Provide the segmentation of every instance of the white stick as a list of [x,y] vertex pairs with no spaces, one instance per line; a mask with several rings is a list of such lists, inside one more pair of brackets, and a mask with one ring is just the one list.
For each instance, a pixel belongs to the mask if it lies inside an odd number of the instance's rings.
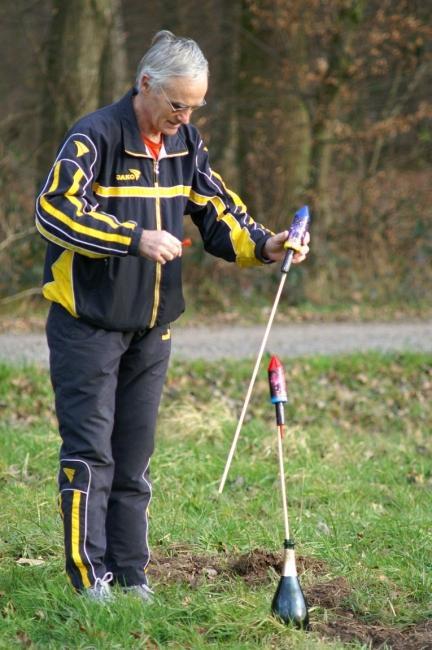
[[288,273],[283,273],[280,282],[279,286],[263,339],[257,358],[250,382],[243,406],[228,457],[218,491],[220,495],[223,490],[236,447],[250,399],[260,364],[265,348],[270,331],[284,285]]
[[278,447],[279,465],[279,469],[281,488],[281,492],[282,498],[284,519],[285,531],[285,539],[288,540],[290,539],[288,511],[286,494],[285,477],[284,470],[283,451],[281,429],[282,428],[278,427]]

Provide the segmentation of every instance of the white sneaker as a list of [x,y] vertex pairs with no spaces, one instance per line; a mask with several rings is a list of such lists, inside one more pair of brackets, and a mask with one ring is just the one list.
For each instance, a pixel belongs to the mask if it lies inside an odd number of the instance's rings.
[[144,602],[150,603],[153,600],[154,592],[147,584],[143,584],[139,585],[135,585],[123,588],[123,591],[127,594],[135,596],[140,598]]
[[95,583],[90,587],[86,589],[82,592],[86,597],[92,600],[102,602],[107,602],[113,600],[113,596],[109,584],[113,580],[113,575],[111,572],[107,572],[102,578],[96,578]]

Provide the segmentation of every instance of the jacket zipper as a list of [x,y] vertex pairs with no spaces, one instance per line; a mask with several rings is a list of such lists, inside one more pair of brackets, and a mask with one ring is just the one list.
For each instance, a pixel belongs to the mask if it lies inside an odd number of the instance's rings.
[[[154,297],[153,308],[149,327],[153,328],[156,322],[160,298],[160,289],[162,270],[162,265],[158,262],[156,262],[155,280]],[[156,230],[162,230],[162,224],[159,193],[157,193],[156,200]],[[159,188],[159,162],[154,159],[154,187]]]

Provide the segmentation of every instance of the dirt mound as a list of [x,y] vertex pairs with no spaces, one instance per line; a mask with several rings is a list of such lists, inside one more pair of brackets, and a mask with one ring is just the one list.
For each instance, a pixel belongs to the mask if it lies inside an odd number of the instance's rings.
[[[303,589],[310,608],[323,608],[331,611],[331,622],[314,622],[312,616],[311,629],[324,638],[339,639],[343,642],[359,641],[373,649],[388,648],[395,650],[432,650],[432,620],[401,628],[392,627],[365,622],[346,605],[351,589],[344,577],[329,579],[329,569],[324,563],[314,558],[308,558],[300,556],[297,560],[297,566],[300,575],[307,571],[313,576],[314,583]],[[155,583],[164,584],[175,582],[186,582],[193,588],[205,581],[239,576],[251,587],[271,582],[282,569],[282,557],[278,554],[255,549],[248,553],[233,558],[225,555],[205,556],[194,553],[193,546],[173,545],[166,554],[154,553],[148,574]]]
[[[260,549],[255,549],[248,553],[240,556],[228,563],[227,572],[243,577],[246,582],[250,584],[259,584],[270,580],[272,576],[272,568],[279,576],[282,569],[282,555],[264,551]],[[296,558],[299,573],[304,573],[307,569],[314,574],[321,574],[325,572],[325,565],[320,561],[313,558],[308,558],[300,556]]]
[[394,650],[432,650],[432,621],[427,621],[401,629],[364,623],[356,618],[351,611],[343,611],[332,624],[319,623],[311,627],[323,637],[336,638],[344,642],[349,642],[356,640],[374,649],[387,648]]
[[159,584],[169,584],[173,582],[185,582],[194,587],[206,579],[213,578],[221,574],[222,570],[221,559],[217,556],[214,557],[195,555],[191,547],[179,545],[173,545],[166,556],[156,552],[153,554],[151,563],[148,570],[150,578]]
[[[214,578],[240,576],[251,586],[271,582],[276,574],[280,574],[282,567],[282,559],[281,555],[258,549],[253,550],[249,553],[233,557],[222,554],[215,556],[204,556],[193,553],[193,548],[185,545],[173,545],[166,555],[154,552],[148,574],[159,584],[168,584],[172,582],[186,582],[192,585],[196,585],[201,581]],[[299,556],[297,560],[297,566],[300,574],[310,569],[314,575],[324,574],[325,570],[324,563],[314,559]]]
[[328,580],[328,579],[323,582],[319,582],[304,589],[310,607],[314,606],[333,610],[341,607],[341,603],[348,597],[351,591],[350,586],[344,578],[337,578]]

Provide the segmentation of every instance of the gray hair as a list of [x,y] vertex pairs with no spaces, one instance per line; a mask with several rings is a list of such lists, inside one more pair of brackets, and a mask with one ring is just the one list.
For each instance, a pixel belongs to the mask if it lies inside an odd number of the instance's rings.
[[171,77],[188,77],[195,79],[208,75],[208,63],[197,43],[191,39],[176,36],[168,30],[163,30],[156,33],[154,37],[150,48],[143,57],[138,66],[136,78],[136,86],[140,87],[143,75],[148,75],[151,87],[164,85]]

